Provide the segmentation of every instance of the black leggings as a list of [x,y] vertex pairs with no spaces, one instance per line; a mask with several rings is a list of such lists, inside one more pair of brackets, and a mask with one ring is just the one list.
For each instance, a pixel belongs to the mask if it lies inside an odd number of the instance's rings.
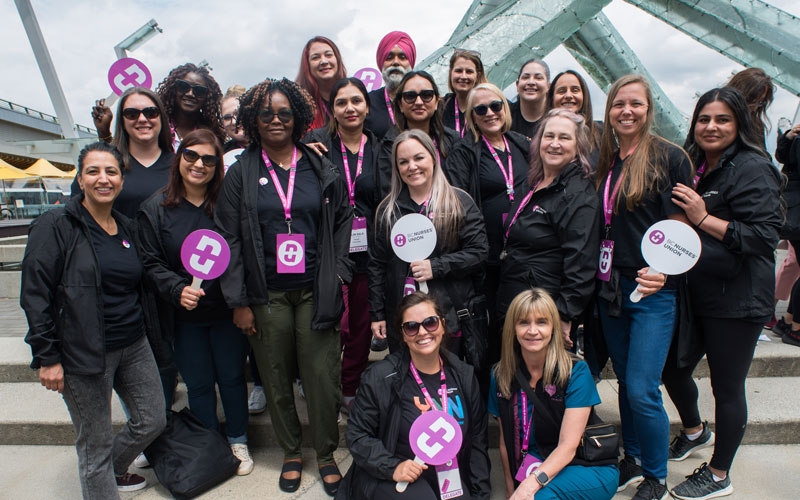
[[[754,322],[743,319],[728,319],[704,317],[694,317],[697,332],[704,344],[710,373],[711,383],[715,400],[715,422],[716,440],[710,466],[720,470],[728,471],[744,435],[747,418],[747,405],[745,391],[745,380],[752,361],[756,344],[763,326],[762,322]],[[698,427],[702,423],[697,404],[698,391],[692,375],[699,359],[689,367],[678,369],[674,353],[670,353],[662,377],[665,386],[680,415],[684,428]]]
[[[794,318],[795,313],[794,309],[800,304],[800,280],[797,280],[792,287],[790,298],[787,308],[787,313],[792,314]],[[800,241],[796,240],[792,240],[789,242],[794,249],[796,256],[800,251]],[[797,311],[798,318],[793,322],[800,322],[800,311]],[[791,324],[788,325],[791,327]]]

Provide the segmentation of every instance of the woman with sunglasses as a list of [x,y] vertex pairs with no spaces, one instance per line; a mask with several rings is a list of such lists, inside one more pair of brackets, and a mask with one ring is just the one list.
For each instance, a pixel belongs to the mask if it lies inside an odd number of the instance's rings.
[[196,229],[214,229],[213,210],[223,182],[222,147],[214,134],[205,128],[187,134],[182,141],[179,154],[175,156],[166,188],[146,201],[138,213],[138,226],[145,271],[160,299],[161,322],[174,332],[174,358],[187,388],[189,405],[192,411],[207,428],[218,430],[216,386],[218,387],[226,420],[226,434],[233,453],[241,462],[238,469],[239,476],[249,474],[254,466],[248,450],[246,429],[248,421],[247,392],[244,370],[248,344],[246,338],[232,321],[232,312],[226,305],[217,280],[204,281],[199,289],[191,286],[192,278],[182,263],[181,250],[184,239]]
[[[589,128],[589,138],[594,158],[600,147],[600,140],[603,130],[602,122],[594,122],[593,119],[591,99],[586,81],[579,73],[573,70],[567,70],[555,76],[547,92],[547,110],[562,108],[581,115],[585,118],[585,122]],[[596,160],[591,163],[595,169]]]
[[539,123],[547,110],[547,94],[550,87],[550,69],[545,61],[538,59],[530,59],[524,63],[520,69],[516,83],[518,98],[510,106],[512,121],[511,130],[532,139],[536,133]]
[[[440,498],[443,485],[435,466],[416,463],[409,441],[409,431],[415,419],[428,410],[442,410],[455,418],[461,428],[463,441],[456,458],[458,477],[463,494],[457,498],[477,500],[490,498],[486,411],[472,367],[461,361],[444,347],[447,324],[442,308],[434,298],[421,292],[415,292],[403,298],[398,308],[396,328],[402,332],[402,349],[369,367],[364,374],[348,423],[346,434],[347,444],[354,461],[341,487],[342,497],[354,500],[395,499],[435,500]],[[396,492],[396,483],[403,481],[410,483],[403,494]]]
[[565,109],[556,109],[549,112],[542,121],[531,146],[532,158],[525,188],[520,190],[505,222],[501,227],[500,243],[503,256],[498,288],[497,309],[498,318],[504,317],[511,301],[521,292],[532,287],[542,288],[551,295],[556,305],[562,322],[558,326],[566,346],[571,347],[570,331],[583,312],[593,293],[599,253],[600,231],[599,223],[600,206],[591,176],[588,131],[583,117]]
[[456,49],[450,59],[449,68],[448,87],[451,92],[444,96],[443,125],[454,130],[463,138],[466,132],[466,126],[465,122],[468,111],[467,99],[470,91],[478,84],[487,83],[482,61],[478,52],[464,49]]
[[306,90],[312,97],[314,105],[314,120],[311,125],[312,129],[321,128],[328,123],[332,115],[331,103],[327,99],[330,95],[334,84],[348,75],[339,50],[333,41],[323,36],[316,36],[309,40],[304,47],[301,55],[300,68],[295,81]]
[[303,140],[307,143],[314,143],[325,152],[325,156],[336,166],[340,176],[348,186],[349,204],[354,215],[350,246],[350,257],[355,263],[352,280],[343,287],[345,307],[341,325],[343,410],[349,411],[357,389],[361,375],[368,363],[371,334],[369,313],[367,276],[368,248],[373,236],[375,209],[389,188],[390,173],[383,174],[377,170],[376,156],[379,149],[379,140],[369,131],[364,128],[365,119],[369,111],[369,94],[361,80],[351,77],[338,80],[331,89],[330,101],[333,117],[328,126],[311,131]]
[[595,384],[585,362],[573,359],[566,350],[560,330],[561,319],[556,302],[542,288],[531,288],[520,293],[511,302],[504,322],[501,360],[492,371],[488,405],[489,413],[498,419],[500,434],[500,454],[504,473],[506,497],[512,500],[547,499],[570,500],[609,500],[615,495],[619,473],[615,464],[598,465],[576,459],[576,451],[581,441],[593,407],[601,403]]
[[340,337],[336,329],[343,310],[342,285],[351,281],[352,263],[348,257],[352,222],[352,209],[348,202],[348,192],[334,165],[300,142],[314,118],[310,95],[298,85],[284,78],[280,80],[266,80],[249,89],[240,101],[239,121],[250,139],[250,145],[228,171],[215,211],[217,225],[230,245],[231,259],[227,272],[221,277],[222,291],[228,305],[234,308],[234,321],[249,337],[265,387],[267,403],[277,438],[285,454],[278,487],[284,492],[293,492],[299,488],[302,468],[301,427],[294,402],[293,381],[299,372],[308,405],[312,441],[325,491],[332,497],[342,478],[332,456],[339,443],[337,416],[341,399],[340,377],[341,363]]
[[500,253],[503,247],[503,225],[514,201],[524,191],[529,163],[529,140],[524,136],[511,131],[511,115],[508,103],[499,88],[490,83],[483,83],[476,86],[469,94],[466,111],[466,126],[470,131],[470,135],[456,145],[448,161],[448,171],[453,185],[466,190],[480,208],[486,225],[489,247],[489,251],[486,269],[486,292],[490,314],[489,365],[499,360],[499,335],[500,325],[496,322],[495,303],[500,272]]
[[[448,346],[452,352],[477,366],[485,356],[485,338],[462,337],[457,311],[470,308],[483,284],[483,267],[487,253],[486,231],[481,213],[467,193],[450,185],[445,178],[432,139],[418,129],[401,132],[394,142],[392,153],[393,163],[391,191],[378,207],[376,214],[375,241],[370,249],[369,274],[369,298],[372,334],[379,339],[387,338],[391,353],[401,348],[403,338],[399,330],[395,311],[403,296],[417,289],[420,283],[426,283],[430,292],[440,300],[447,319],[446,327],[453,336]],[[429,258],[406,263],[396,256],[392,248],[391,229],[398,220],[408,214],[423,214],[432,220],[437,236],[435,249]]]

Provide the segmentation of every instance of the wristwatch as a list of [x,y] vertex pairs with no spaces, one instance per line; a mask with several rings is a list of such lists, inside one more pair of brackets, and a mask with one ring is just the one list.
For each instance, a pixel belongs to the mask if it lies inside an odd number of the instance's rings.
[[543,471],[539,469],[538,469],[533,472],[533,475],[536,481],[543,487],[547,485],[550,481],[550,477]]

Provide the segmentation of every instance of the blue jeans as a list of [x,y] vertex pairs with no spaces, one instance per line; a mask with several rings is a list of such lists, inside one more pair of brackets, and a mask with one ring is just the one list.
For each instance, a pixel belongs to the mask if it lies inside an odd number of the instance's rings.
[[535,500],[610,500],[616,493],[619,480],[619,471],[616,465],[596,466],[567,465],[557,474],[547,486],[535,493]]
[[[84,499],[106,499],[119,498],[115,476],[124,474],[135,457],[160,435],[166,424],[166,414],[158,369],[147,339],[144,335],[136,343],[125,348],[106,353],[104,373],[96,375],[76,375],[65,372],[63,397],[68,409],[77,435],[76,442],[81,487]],[[111,397],[112,387],[129,410],[129,419],[116,435],[111,420]]]
[[205,426],[211,429],[218,430],[216,386],[218,386],[226,421],[225,427],[228,440],[231,444],[247,442],[248,407],[245,374],[245,362],[249,347],[246,336],[230,320],[209,322],[178,322],[174,345],[174,358],[187,387],[189,406],[191,410]]
[[664,289],[634,304],[628,297],[638,284],[631,279],[621,278],[620,283],[623,301],[621,315],[617,318],[608,316],[608,302],[602,299],[598,300],[600,316],[608,349],[619,384],[619,406],[625,454],[641,459],[644,475],[656,479],[666,479],[669,438],[669,420],[663,405],[661,392],[659,388],[662,372],[672,339],[676,317],[676,290]]

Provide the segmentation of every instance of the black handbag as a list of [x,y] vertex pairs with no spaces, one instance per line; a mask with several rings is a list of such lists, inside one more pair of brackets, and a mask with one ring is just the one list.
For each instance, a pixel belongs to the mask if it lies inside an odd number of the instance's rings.
[[160,483],[166,487],[175,498],[180,500],[194,498],[235,475],[240,462],[232,453],[229,443],[219,432],[207,428],[186,407],[179,412],[168,411],[167,424],[162,434],[145,449],[145,455],[152,466]]
[[[577,465],[594,466],[617,464],[619,455],[619,435],[616,428],[613,424],[604,423],[592,408],[588,422],[576,451],[575,459],[570,463]],[[534,405],[535,410],[546,417],[560,429],[563,418],[557,420],[551,412],[549,405],[542,402],[531,388],[518,367],[515,376],[519,384]]]
[[487,303],[485,296],[479,295],[470,299],[464,307],[456,310],[460,330],[464,339],[466,359],[475,369],[478,373],[484,366],[488,351],[488,339],[489,317]]

